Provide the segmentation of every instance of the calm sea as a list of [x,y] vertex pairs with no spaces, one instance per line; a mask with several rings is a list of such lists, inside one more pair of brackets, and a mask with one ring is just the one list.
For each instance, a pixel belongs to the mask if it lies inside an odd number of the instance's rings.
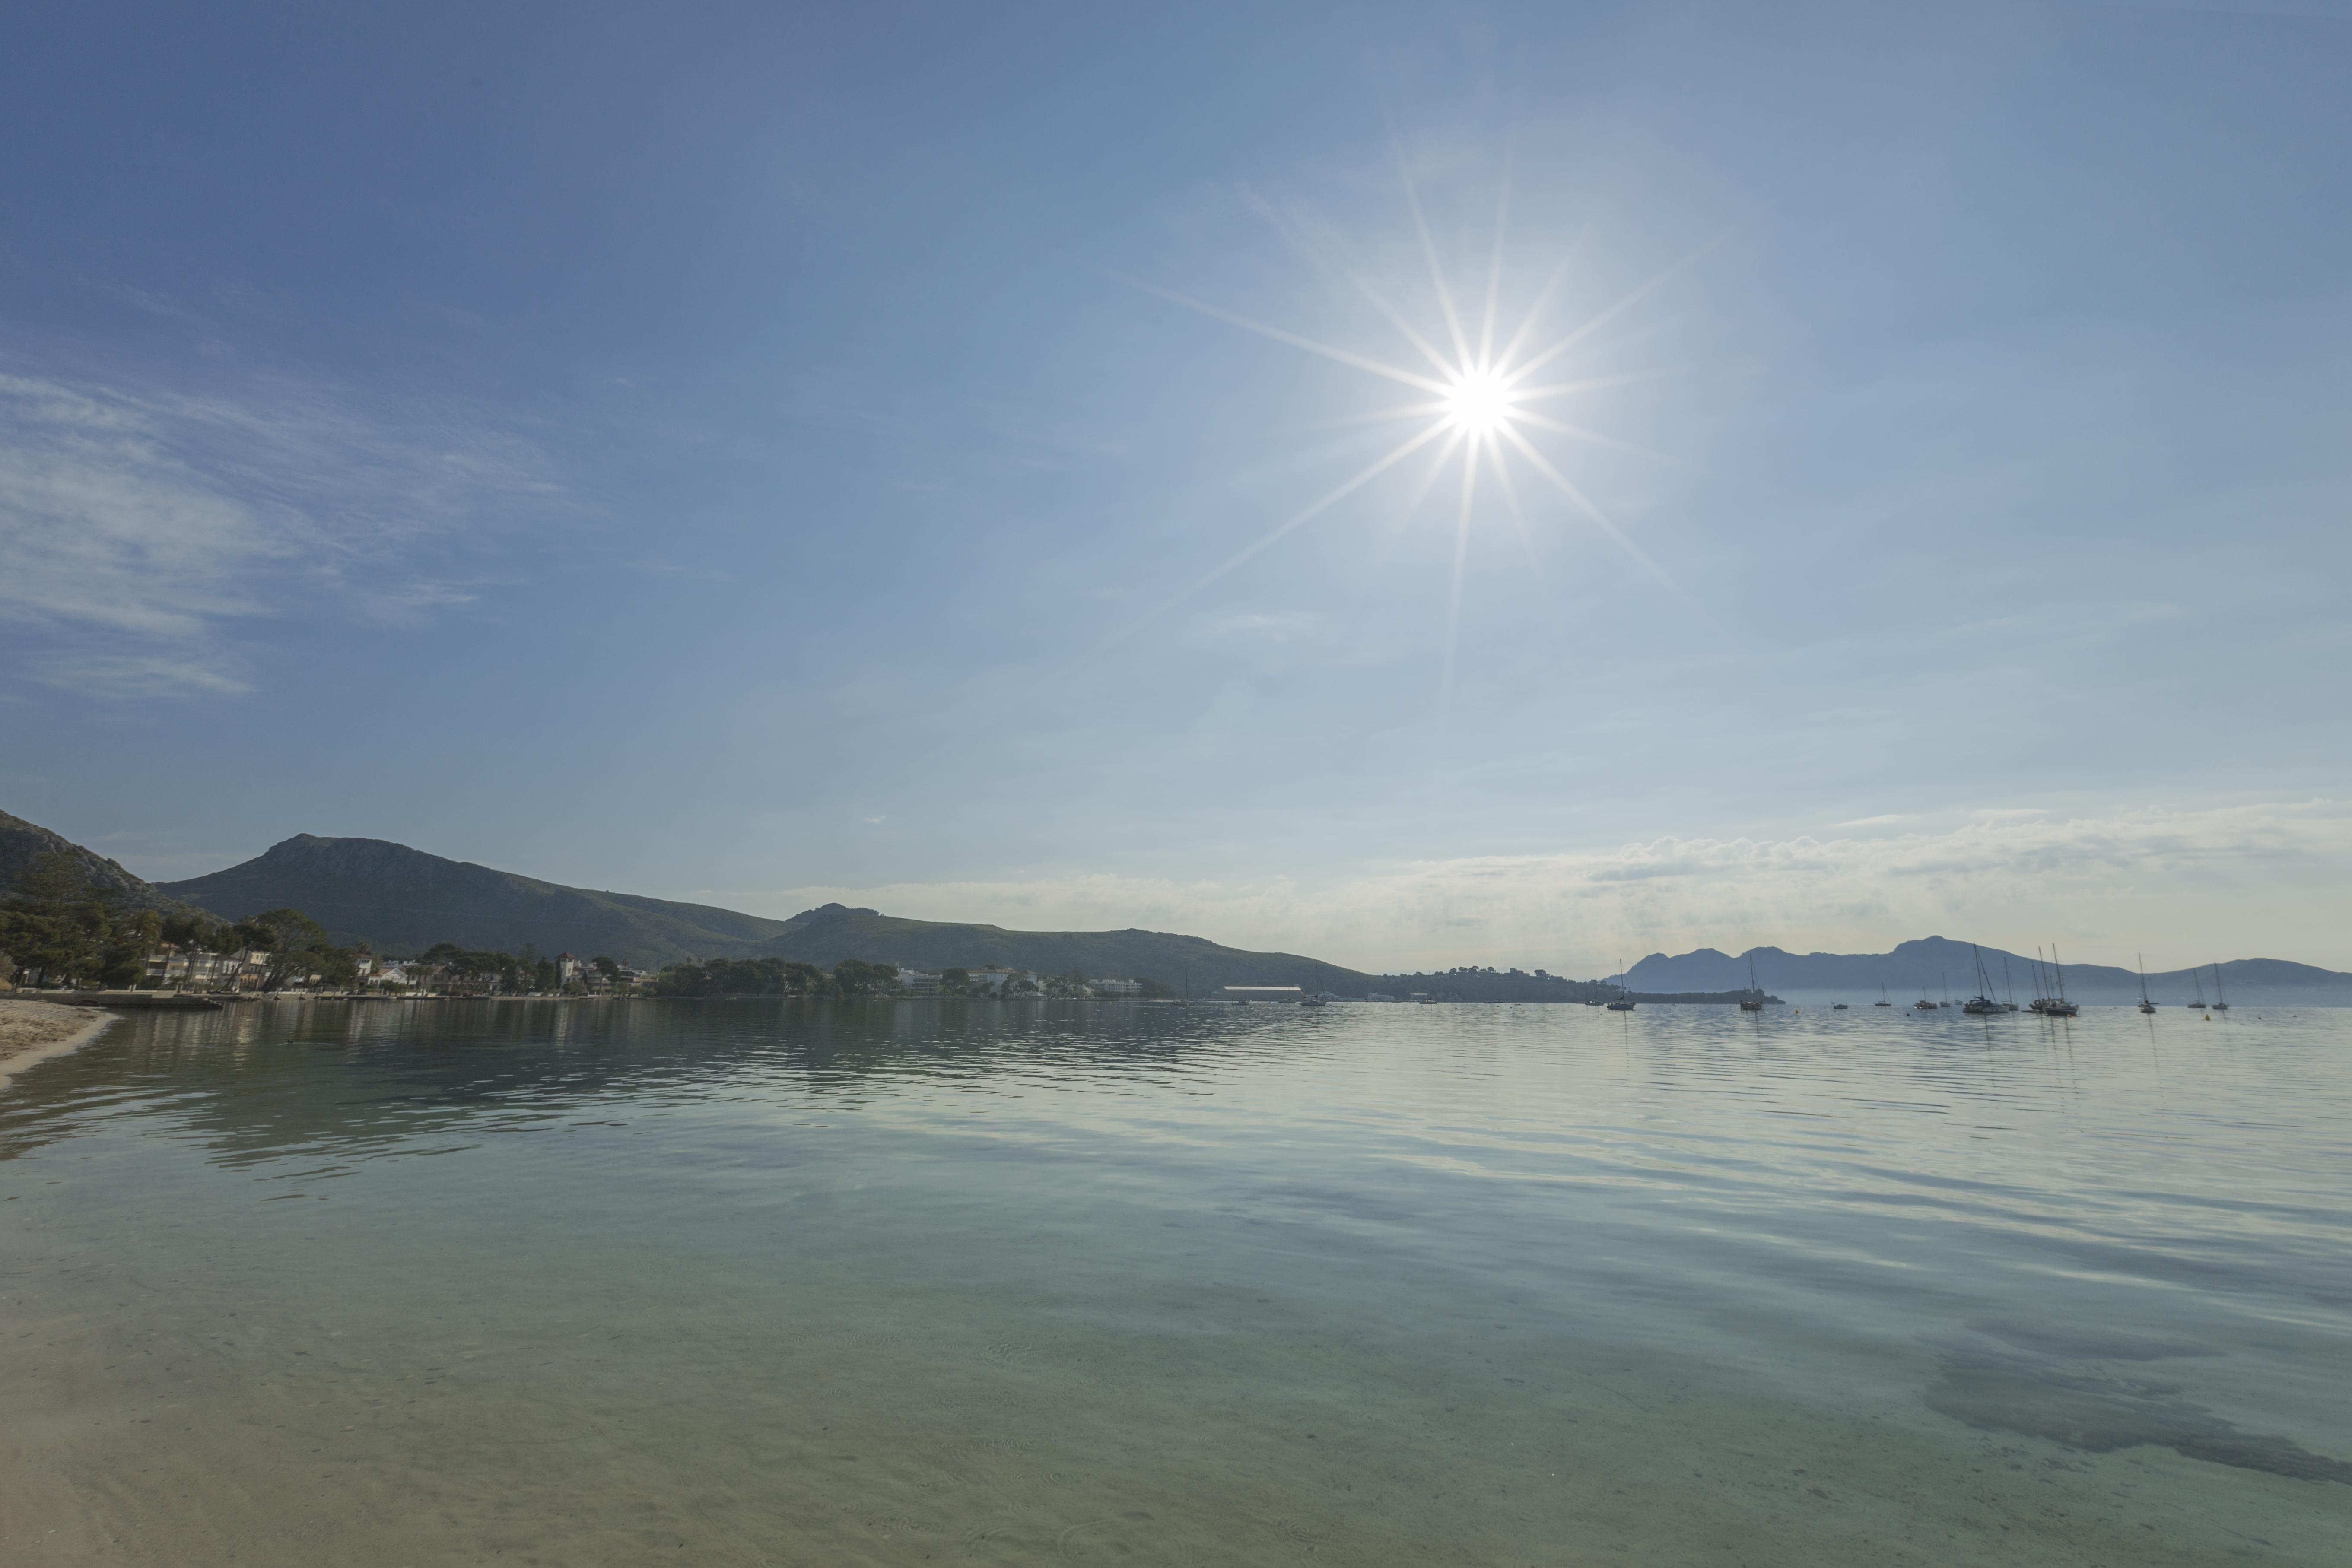
[[11,1564],[1279,1563],[2134,1564],[2352,1562],[2352,1012],[2091,1010],[2072,1023],[1891,1012],[1348,1005],[1325,1009],[919,1003],[268,1006],[131,1020],[0,1091],[0,1560]]

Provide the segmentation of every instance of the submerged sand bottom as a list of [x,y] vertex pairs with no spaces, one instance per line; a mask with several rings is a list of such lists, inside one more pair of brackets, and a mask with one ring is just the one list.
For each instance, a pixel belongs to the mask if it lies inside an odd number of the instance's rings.
[[1465,1366],[1444,1390],[1412,1390],[1427,1363],[1360,1344],[1303,1345],[1283,1356],[1226,1356],[1198,1338],[1150,1348],[1094,1339],[992,1346],[834,1330],[777,1341],[560,1326],[569,1343],[476,1325],[440,1343],[395,1341],[323,1324],[248,1353],[137,1326],[56,1318],[25,1327],[78,1365],[114,1358],[100,1385],[13,1376],[5,1387],[6,1560],[22,1563],[132,1563],[302,1564],[783,1563],[2213,1563],[2255,1547],[2266,1560],[2324,1564],[2343,1542],[2344,1501],[2280,1477],[2237,1476],[2219,1493],[2206,1467],[2159,1448],[2093,1456],[2054,1442],[1943,1427],[1914,1402],[1876,1408],[1773,1401],[1656,1356],[1564,1346],[1510,1373]]

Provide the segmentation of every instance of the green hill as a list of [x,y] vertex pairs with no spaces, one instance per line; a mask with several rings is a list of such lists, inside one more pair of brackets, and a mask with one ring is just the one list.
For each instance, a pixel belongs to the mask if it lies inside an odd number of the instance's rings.
[[647,966],[742,953],[749,945],[785,931],[786,923],[712,907],[568,887],[468,862],[447,860],[386,841],[300,835],[284,841],[255,859],[208,875],[163,885],[165,892],[231,920],[277,907],[297,907],[321,922],[338,943],[365,942],[378,953],[410,955],[446,940],[468,948],[520,952],[530,944],[544,954],[606,955],[628,964]]

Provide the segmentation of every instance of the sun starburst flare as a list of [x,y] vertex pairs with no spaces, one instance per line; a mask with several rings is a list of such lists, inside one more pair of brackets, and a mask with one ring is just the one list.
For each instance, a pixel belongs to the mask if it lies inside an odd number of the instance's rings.
[[1421,305],[1444,324],[1437,342],[1359,272],[1348,280],[1401,336],[1423,363],[1410,367],[1313,339],[1138,278],[1121,281],[1194,312],[1414,390],[1420,399],[1366,417],[1362,423],[1408,423],[1417,427],[1352,476],[1255,538],[1107,640],[1115,643],[1144,628],[1408,459],[1436,446],[1414,505],[1459,462],[1453,576],[1448,601],[1445,684],[1450,690],[1472,528],[1483,475],[1488,476],[1534,562],[1534,539],[1513,468],[1532,469],[1581,524],[1596,529],[1676,597],[1685,597],[1669,578],[1537,443],[1539,436],[1653,457],[1641,448],[1554,416],[1546,407],[1639,378],[1625,374],[1536,380],[1705,250],[1705,246],[1556,338],[1539,341],[1538,330],[1568,276],[1573,251],[1554,267],[1515,329],[1497,345],[1507,199],[1500,204],[1483,305],[1475,322],[1466,322],[1446,277],[1410,178],[1404,191],[1432,293]]

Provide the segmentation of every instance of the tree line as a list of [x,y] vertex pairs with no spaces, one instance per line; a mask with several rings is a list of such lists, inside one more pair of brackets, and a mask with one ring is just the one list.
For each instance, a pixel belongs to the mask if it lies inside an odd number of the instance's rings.
[[[750,959],[718,958],[702,962],[672,964],[661,970],[655,982],[657,994],[680,997],[780,996],[808,998],[845,998],[896,995],[901,991],[896,967],[852,958],[839,961],[829,971],[809,963],[772,957]],[[974,980],[967,967],[950,967],[941,971],[939,992],[948,996],[1078,996],[1087,994],[1082,974],[1075,968],[1065,975],[1013,977],[999,990]],[[1140,982],[1144,998],[1173,996],[1171,988],[1148,979]]]
[[265,954],[269,986],[313,974],[346,984],[356,977],[357,950],[334,946],[323,926],[298,910],[284,907],[230,923],[194,914],[166,914],[135,904],[124,891],[99,884],[75,855],[53,851],[37,857],[18,878],[10,896],[0,904],[0,980],[25,979],[45,985],[130,987],[144,977],[146,954],[168,944],[187,950],[224,955],[249,950]]
[[894,994],[898,988],[896,967],[855,959],[841,960],[830,972],[809,963],[770,957],[752,959],[721,959],[668,965],[656,977],[655,988],[659,995],[690,997],[737,995],[813,997],[851,997]]

